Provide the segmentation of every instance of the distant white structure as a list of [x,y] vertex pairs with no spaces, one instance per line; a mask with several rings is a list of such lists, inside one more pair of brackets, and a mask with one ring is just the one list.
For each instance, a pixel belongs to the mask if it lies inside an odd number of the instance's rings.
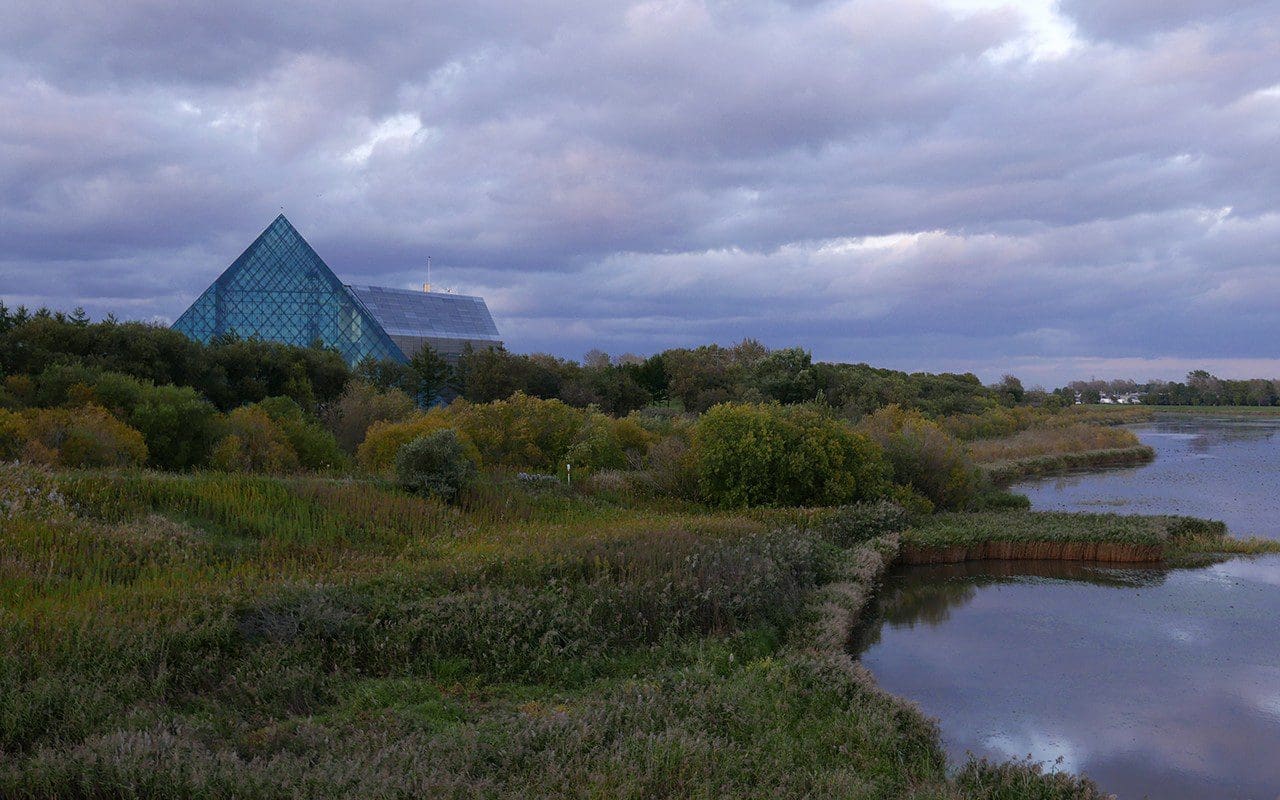
[[[1134,392],[1135,393],[1114,394],[1101,394],[1099,401],[1102,404],[1142,404],[1142,394]],[[1079,398],[1079,392],[1076,397]]]

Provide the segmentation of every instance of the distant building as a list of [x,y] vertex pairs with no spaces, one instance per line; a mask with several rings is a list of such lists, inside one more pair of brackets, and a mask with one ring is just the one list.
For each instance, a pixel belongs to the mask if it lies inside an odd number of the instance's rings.
[[171,327],[204,344],[227,333],[303,346],[319,341],[338,350],[351,365],[367,357],[406,362],[425,344],[454,362],[468,344],[477,349],[502,345],[500,334],[482,298],[446,293],[365,286],[345,286],[282,214],[208,287]]
[[[1102,394],[1099,399],[1099,403],[1104,404],[1142,404],[1143,394],[1136,393],[1110,394]],[[1079,392],[1076,397],[1079,398]]]

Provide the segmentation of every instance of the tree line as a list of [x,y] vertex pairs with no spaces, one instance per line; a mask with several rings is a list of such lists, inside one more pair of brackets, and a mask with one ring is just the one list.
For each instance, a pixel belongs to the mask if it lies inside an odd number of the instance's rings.
[[1153,380],[1143,383],[1128,379],[1076,381],[1054,391],[1064,398],[1073,401],[1078,394],[1082,403],[1097,403],[1103,397],[1137,393],[1144,404],[1154,405],[1207,406],[1280,406],[1280,380],[1259,378],[1243,379],[1220,378],[1205,370],[1194,370],[1188,373],[1184,381]]
[[[350,368],[336,351],[322,346],[302,347],[229,336],[204,345],[164,326],[138,322],[91,321],[82,313],[12,311],[0,303],[0,376],[36,376],[53,365],[121,374],[156,384],[191,387],[221,411],[279,396],[288,397],[312,414],[336,400],[350,380],[404,392],[424,407],[459,396],[477,404],[503,399],[517,392],[619,416],[656,403],[699,414],[722,402],[818,403],[852,420],[892,404],[934,416],[973,412],[1024,401],[1021,385],[1008,375],[998,386],[986,387],[974,374],[910,373],[858,364],[814,361],[808,351],[798,347],[771,350],[751,338],[729,347],[716,344],[667,350],[647,357],[625,354],[614,358],[594,349],[581,362],[545,354],[516,354],[500,348],[469,349],[452,365],[426,347],[406,363],[367,360]],[[0,408],[33,400],[14,396],[14,386],[0,387]]]

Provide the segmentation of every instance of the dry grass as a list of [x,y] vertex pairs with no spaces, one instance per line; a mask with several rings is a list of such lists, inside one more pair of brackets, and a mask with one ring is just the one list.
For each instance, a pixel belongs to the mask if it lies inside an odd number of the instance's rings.
[[1042,456],[1103,450],[1117,450],[1140,446],[1141,442],[1133,432],[1123,428],[1081,423],[1075,423],[1060,427],[1037,428],[1021,431],[1011,436],[1001,438],[976,440],[969,444],[970,456],[975,463],[986,464],[1003,461],[1012,461]]

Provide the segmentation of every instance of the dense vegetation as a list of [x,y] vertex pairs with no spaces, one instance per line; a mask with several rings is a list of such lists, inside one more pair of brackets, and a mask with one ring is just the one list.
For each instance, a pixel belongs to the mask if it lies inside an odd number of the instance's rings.
[[[886,496],[923,508],[964,508],[990,489],[967,461],[963,445],[936,420],[961,419],[997,428],[1025,395],[1012,377],[986,388],[972,375],[912,375],[860,365],[817,364],[801,349],[770,351],[756,343],[671,350],[643,359],[590,353],[582,364],[542,355],[523,356],[496,349],[468,352],[452,367],[427,349],[409,363],[365,362],[351,370],[333,351],[230,338],[204,346],[168,329],[137,323],[91,322],[82,316],[0,308],[0,457],[59,467],[148,466],[169,470],[209,469],[268,474],[365,472],[390,477],[399,450],[417,438],[450,429],[479,469],[588,477],[631,493],[666,494],[725,506],[831,504]],[[436,399],[457,396],[458,401],[436,408]]]
[[13,798],[138,797],[635,797],[1098,798],[1088,782],[1022,765],[970,762],[949,780],[935,727],[913,707],[882,692],[843,650],[851,628],[893,552],[901,515],[888,505],[822,512],[761,512],[748,516],[661,505],[616,505],[562,486],[471,486],[453,506],[362,483],[220,474],[182,475],[134,471],[49,472],[10,466],[0,468],[0,544],[7,556],[0,565],[0,795]]
[[[506,797],[575,795],[653,797],[1096,798],[1089,782],[1018,763],[969,762],[949,777],[933,725],[910,706],[881,692],[844,651],[852,626],[899,544],[962,544],[1000,527],[1039,531],[1015,510],[1026,499],[998,491],[975,458],[1090,453],[1132,434],[1107,427],[1116,417],[1047,400],[1008,377],[989,388],[970,375],[929,375],[815,362],[801,349],[770,351],[753,342],[664,352],[645,359],[589,354],[583,363],[485,349],[450,365],[426,350],[407,364],[365,362],[351,369],[330,350],[230,339],[203,346],[158,326],[0,309],[0,797]],[[1210,532],[1179,539],[1187,547],[1223,544]],[[1133,531],[1108,527],[1097,536],[1123,538]]]

